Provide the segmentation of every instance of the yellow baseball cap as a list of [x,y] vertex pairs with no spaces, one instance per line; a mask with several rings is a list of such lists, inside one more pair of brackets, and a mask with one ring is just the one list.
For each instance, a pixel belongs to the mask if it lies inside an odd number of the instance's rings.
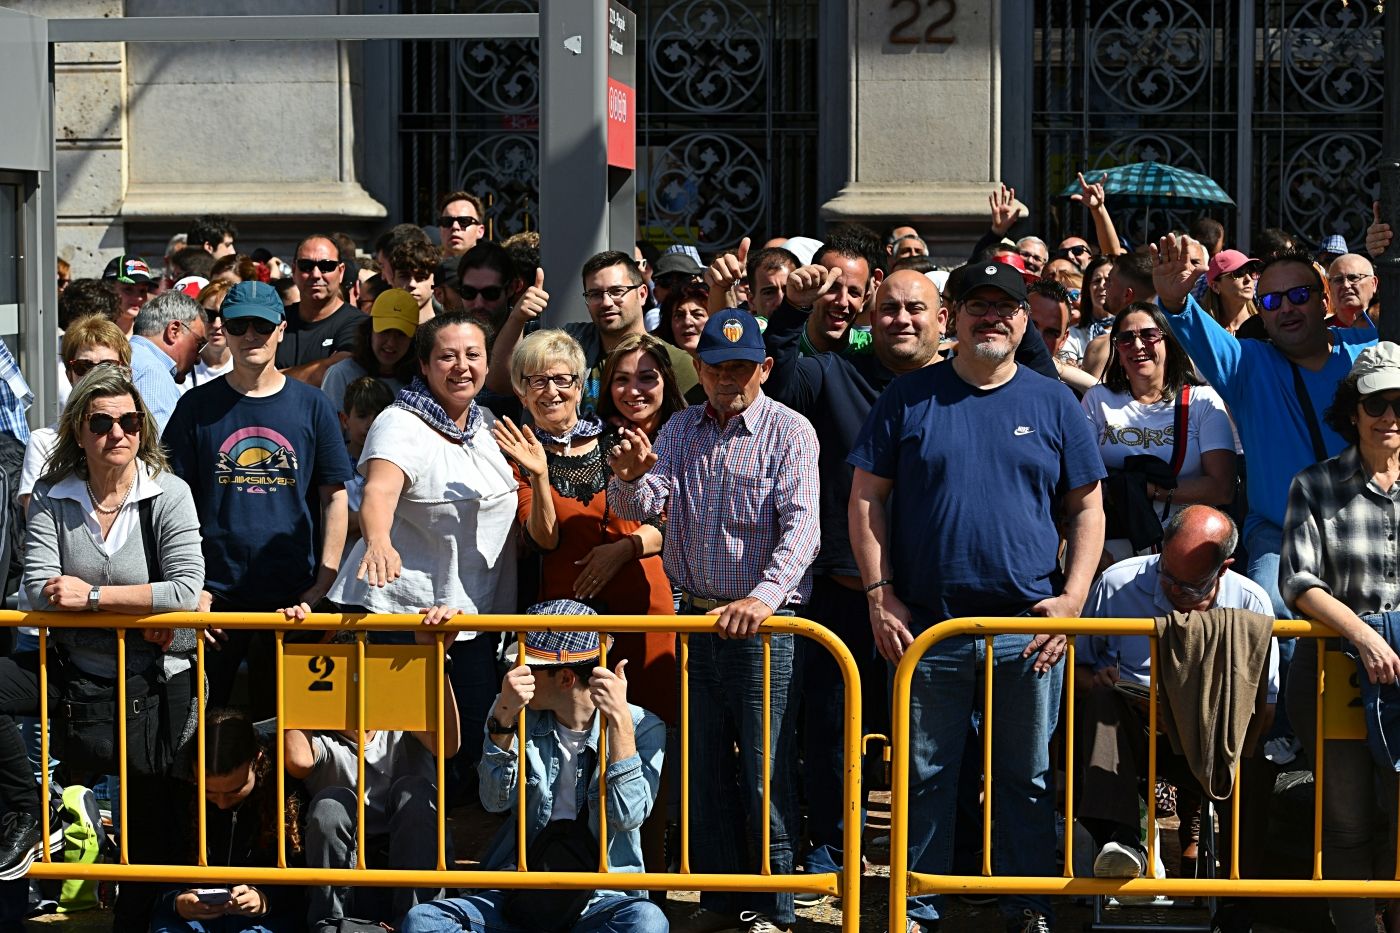
[[384,292],[374,301],[371,312],[374,332],[382,332],[389,329],[397,329],[409,337],[413,337],[417,329],[419,317],[419,308],[417,302],[409,292],[403,289],[393,288]]

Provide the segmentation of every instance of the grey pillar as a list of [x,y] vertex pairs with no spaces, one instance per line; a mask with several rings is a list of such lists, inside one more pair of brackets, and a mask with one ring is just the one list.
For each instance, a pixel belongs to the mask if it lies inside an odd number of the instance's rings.
[[[1384,76],[1382,157],[1379,170],[1381,185],[1381,214],[1394,231],[1400,231],[1400,1],[1387,4],[1384,13]],[[1380,339],[1400,343],[1400,243],[1393,244],[1375,263],[1380,281],[1381,315],[1379,326]]]
[[588,320],[579,273],[584,262],[592,255],[608,248],[608,172],[606,146],[607,0],[543,0],[539,23],[542,82],[540,134],[540,170],[539,193],[542,266],[546,273],[545,286],[551,298],[546,316],[548,326]]

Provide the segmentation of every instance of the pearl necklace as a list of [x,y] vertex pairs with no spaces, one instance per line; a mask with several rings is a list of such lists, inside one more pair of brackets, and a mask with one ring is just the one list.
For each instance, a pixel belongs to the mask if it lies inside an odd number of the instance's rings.
[[95,494],[91,485],[90,480],[84,481],[93,506],[96,511],[104,515],[112,515],[118,513],[126,503],[134,489],[136,478],[134,475],[131,481],[117,506],[110,508],[105,508],[100,504],[99,499]]

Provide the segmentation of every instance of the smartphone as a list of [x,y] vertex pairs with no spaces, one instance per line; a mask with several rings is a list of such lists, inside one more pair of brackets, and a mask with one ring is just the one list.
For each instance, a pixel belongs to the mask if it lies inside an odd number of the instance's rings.
[[201,903],[217,906],[227,904],[231,897],[231,891],[229,887],[215,887],[211,888],[202,888],[194,889],[193,892]]

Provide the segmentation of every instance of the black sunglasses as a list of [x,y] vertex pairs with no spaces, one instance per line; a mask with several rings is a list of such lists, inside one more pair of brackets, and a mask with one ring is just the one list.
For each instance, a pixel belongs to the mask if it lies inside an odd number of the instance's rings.
[[488,286],[480,289],[467,285],[458,285],[456,289],[465,301],[473,301],[479,296],[487,301],[492,302],[499,300],[504,292],[503,286],[497,285]]
[[124,434],[140,434],[143,422],[143,414],[134,410],[115,417],[106,413],[95,413],[89,416],[88,426],[91,433],[98,436],[105,435],[110,432],[114,424],[119,425]]
[[304,274],[309,274],[315,269],[319,269],[322,273],[327,275],[333,273],[341,264],[341,260],[317,260],[302,258],[298,258],[295,262],[297,270]]
[[1300,285],[1283,291],[1267,293],[1259,296],[1258,302],[1263,309],[1271,312],[1276,311],[1280,308],[1285,297],[1291,303],[1298,306],[1305,304],[1309,301],[1313,291],[1312,287],[1307,285]]
[[260,336],[270,336],[279,325],[275,323],[262,318],[243,317],[224,321],[223,327],[226,332],[233,336],[238,337],[244,336],[248,331],[250,327]]
[[438,225],[444,228],[460,227],[466,229],[475,226],[484,226],[484,223],[476,217],[466,216],[452,217],[454,216],[443,215],[438,218]]
[[1381,417],[1388,409],[1400,419],[1400,398],[1392,399],[1387,399],[1377,394],[1373,394],[1364,398],[1359,401],[1363,410],[1368,416],[1375,418]]

